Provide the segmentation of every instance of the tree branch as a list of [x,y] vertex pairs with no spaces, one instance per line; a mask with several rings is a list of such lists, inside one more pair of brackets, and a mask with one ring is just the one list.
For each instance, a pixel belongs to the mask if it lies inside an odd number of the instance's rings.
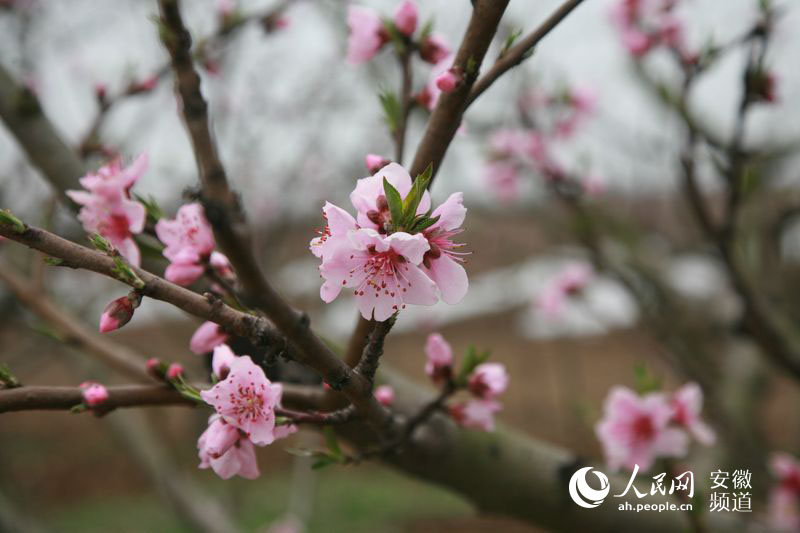
[[[0,413],[7,412],[35,410],[68,410],[83,403],[83,390],[79,387],[51,386],[23,386],[9,389],[0,389]],[[174,388],[166,384],[154,385],[137,385],[106,386],[109,396],[107,400],[92,409],[99,414],[105,414],[117,408],[160,406],[186,406],[191,407],[199,405],[196,401],[183,396]],[[328,413],[314,411],[308,412],[279,407],[276,414],[290,419],[294,423],[327,424],[345,423],[355,419],[354,410],[347,408]],[[322,398],[319,387],[281,383],[283,390],[283,401],[288,405],[307,405],[311,403],[312,398]],[[196,388],[203,390],[211,388],[211,384],[194,384]]]
[[[142,293],[146,296],[169,303],[191,314],[214,322],[222,326],[229,332],[249,339],[258,345],[272,346],[285,344],[285,340],[268,321],[262,318],[235,310],[214,297],[204,297],[139,268],[130,267],[145,284]],[[0,224],[0,235],[42,252],[52,257],[62,259],[64,266],[88,270],[116,279],[114,259],[105,254],[74,243],[41,229],[28,226],[24,233],[18,233],[8,226]],[[290,350],[289,357],[294,354]]]
[[501,55],[487,73],[478,79],[472,88],[466,102],[467,107],[493,84],[499,77],[525,60],[536,45],[572,12],[584,0],[567,0],[533,31],[518,43],[507,50]]
[[37,98],[30,90],[18,84],[4,67],[0,64],[0,118],[13,135],[34,166],[39,169],[58,192],[62,200],[73,209],[77,209],[77,205],[65,195],[65,190],[79,188],[78,179],[86,173],[86,168],[78,156],[63,140],[52,124],[43,113]]
[[421,174],[429,164],[433,164],[433,176],[437,173],[448,147],[460,125],[463,113],[466,108],[471,89],[477,76],[477,71],[495,34],[501,18],[507,6],[509,0],[474,0],[472,15],[464,37],[455,58],[453,65],[466,73],[464,82],[451,93],[442,93],[432,113],[416,153],[410,172],[412,177]]
[[238,198],[230,189],[224,168],[218,156],[211,132],[206,105],[200,90],[200,79],[192,64],[190,35],[183,22],[177,0],[159,0],[162,25],[162,40],[170,55],[176,82],[176,89],[182,102],[182,112],[195,154],[202,188],[201,198],[221,248],[233,265],[250,302],[265,313],[299,352],[298,359],[318,372],[333,389],[341,391],[376,430],[381,430],[393,422],[388,413],[374,398],[367,380],[355,373],[342,361],[310,330],[307,316],[298,314],[274,289],[267,281],[253,254],[249,232]]

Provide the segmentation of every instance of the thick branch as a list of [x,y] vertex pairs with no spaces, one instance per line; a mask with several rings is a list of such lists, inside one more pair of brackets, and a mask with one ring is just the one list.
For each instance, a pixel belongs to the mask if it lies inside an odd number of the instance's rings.
[[[238,311],[226,305],[217,299],[204,297],[139,268],[130,267],[145,284],[143,294],[152,298],[170,303],[191,314],[217,323],[233,334],[250,339],[256,344],[272,346],[286,343],[283,338],[268,321],[262,318]],[[41,229],[29,227],[22,233],[17,233],[11,228],[0,223],[0,235],[64,261],[64,266],[88,270],[117,279],[114,259],[105,254],[74,243]]]
[[307,317],[299,314],[283,299],[267,281],[253,254],[250,237],[243,212],[236,196],[230,189],[223,165],[219,159],[212,137],[206,104],[200,90],[200,79],[192,64],[190,35],[183,22],[177,0],[161,0],[159,4],[163,26],[162,37],[170,56],[176,80],[176,89],[182,101],[182,111],[195,154],[202,188],[201,198],[220,246],[233,265],[250,302],[265,313],[300,353],[298,359],[318,372],[334,389],[342,392],[375,429],[382,429],[392,422],[386,410],[373,398],[369,382],[354,372],[329,349],[310,329]]
[[480,78],[474,85],[467,99],[466,106],[468,106],[493,84],[499,77],[525,60],[536,45],[574,10],[584,0],[567,0],[558,8],[537,28],[518,43],[507,50],[501,55],[489,71]]
[[[472,15],[464,37],[455,58],[453,65],[466,73],[464,82],[451,93],[442,93],[430,118],[411,167],[410,175],[415,176],[423,172],[428,165],[432,163],[435,175],[454,136],[459,127],[478,69],[495,34],[501,18],[508,4],[508,0],[474,0]],[[474,67],[475,71],[470,73],[469,66]]]

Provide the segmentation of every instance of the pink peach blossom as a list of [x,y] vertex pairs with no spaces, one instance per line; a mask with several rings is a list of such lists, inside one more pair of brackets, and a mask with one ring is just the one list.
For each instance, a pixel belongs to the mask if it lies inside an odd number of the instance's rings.
[[147,155],[142,153],[130,166],[123,168],[119,159],[115,159],[95,172],[86,175],[79,180],[85,190],[67,190],[66,194],[81,207],[78,218],[86,231],[98,233],[107,239],[132,265],[140,266],[140,252],[132,236],[143,231],[146,218],[146,210],[142,204],[130,198],[130,189],[145,171],[147,167]]
[[783,452],[772,453],[770,460],[770,469],[778,483],[770,490],[769,499],[769,524],[778,531],[800,531],[800,464],[795,457]]
[[492,194],[494,194],[501,202],[508,203],[517,200],[520,195],[520,173],[519,166],[512,162],[504,160],[496,160],[487,164],[484,169],[484,177]]
[[254,444],[263,445],[272,443],[275,439],[275,408],[279,405],[282,393],[282,386],[277,383],[273,384],[267,378],[262,368],[252,362],[249,356],[243,355],[234,359],[227,377],[210,389],[201,392],[202,399],[213,406],[224,421],[243,431]]
[[380,155],[374,154],[368,154],[365,158],[365,165],[368,171],[372,174],[377,172],[391,162],[387,159]]
[[97,406],[105,402],[109,396],[107,389],[101,384],[93,382],[85,382],[80,385],[84,401],[88,406],[92,407]]
[[191,337],[189,347],[192,352],[199,355],[210,352],[217,346],[227,342],[229,335],[223,331],[219,325],[211,321],[207,321],[202,324],[194,333]]
[[651,393],[641,397],[627,387],[617,386],[612,389],[605,402],[603,418],[595,425],[595,431],[601,443],[609,467],[614,470],[624,467],[631,470],[637,465],[644,471],[648,471],[658,457],[682,457],[686,455],[688,446],[688,438],[685,432],[669,425],[674,415],[674,410],[666,396],[659,393]]
[[422,232],[428,242],[429,248],[423,257],[423,270],[436,284],[441,294],[442,300],[449,304],[458,304],[466,294],[469,284],[467,275],[462,265],[464,252],[457,251],[463,244],[452,242],[453,237],[462,232],[461,226],[465,218],[467,210],[463,205],[463,193],[459,192],[450,195],[447,200],[440,205],[432,212],[431,216],[440,218],[429,228]]
[[388,407],[394,403],[395,395],[394,389],[388,385],[382,385],[377,387],[374,392],[374,396],[381,405]]
[[347,23],[350,31],[348,40],[347,59],[349,63],[356,65],[366,62],[373,58],[388,40],[383,23],[378,13],[373,9],[361,6],[351,5],[348,9]]
[[699,442],[707,446],[713,445],[715,441],[715,435],[713,430],[700,419],[700,414],[702,410],[703,398],[703,394],[701,389],[697,383],[688,383],[673,393],[672,402],[674,412],[673,421],[683,427]]
[[[412,179],[408,172],[399,164],[392,162],[381,169],[376,174],[358,180],[355,188],[350,195],[351,202],[357,213],[356,220],[360,228],[370,228],[384,234],[386,226],[391,220],[390,214],[383,183],[384,177],[397,191],[403,199],[411,190],[413,184]],[[417,209],[418,215],[427,212],[431,204],[430,194],[426,190]]]
[[493,400],[473,399],[460,404],[450,406],[450,415],[463,427],[493,432],[495,428],[494,414],[502,409],[502,405],[498,402]]
[[425,346],[426,361],[425,372],[433,382],[438,384],[451,378],[452,374],[453,355],[451,346],[440,333],[433,333],[428,336]]
[[349,246],[340,246],[320,265],[320,273],[325,280],[319,292],[324,302],[329,303],[337,297],[343,287],[353,288],[363,318],[384,321],[408,304],[433,305],[437,300],[436,285],[418,267],[430,246],[422,234],[412,235],[399,231],[385,237],[372,229],[362,228],[348,232]]
[[475,368],[468,380],[468,387],[470,392],[477,397],[487,400],[494,399],[505,391],[508,385],[509,379],[505,366],[499,363],[482,363]]
[[591,268],[582,263],[571,263],[564,268],[548,285],[538,297],[536,302],[539,309],[547,315],[553,317],[558,317],[561,313],[568,297],[576,294],[580,292],[586,287],[593,277],[593,272]]
[[212,468],[217,475],[223,479],[229,479],[236,475],[249,479],[256,479],[260,474],[256,460],[255,449],[252,442],[245,437],[238,428],[228,423],[218,415],[211,415],[208,427],[198,440],[198,453],[200,460],[199,469]]
[[212,370],[219,380],[226,379],[232,366],[236,359],[236,356],[227,344],[220,344],[214,348],[212,359]]
[[400,33],[410,37],[416,30],[418,19],[418,9],[416,3],[411,0],[404,0],[395,10],[393,19],[395,26]]
[[215,241],[212,229],[205,216],[203,208],[198,202],[182,206],[179,210],[175,219],[161,219],[156,225],[156,233],[161,242],[165,244],[164,255],[171,263],[167,268],[165,274],[166,279],[180,285],[189,285],[204,273],[208,261],[215,247]]
[[320,232],[320,236],[311,240],[309,248],[312,253],[324,261],[333,255],[334,251],[343,246],[349,246],[348,234],[351,230],[355,230],[359,227],[355,220],[350,214],[339,207],[327,201],[323,209],[323,216],[327,221],[325,228]]

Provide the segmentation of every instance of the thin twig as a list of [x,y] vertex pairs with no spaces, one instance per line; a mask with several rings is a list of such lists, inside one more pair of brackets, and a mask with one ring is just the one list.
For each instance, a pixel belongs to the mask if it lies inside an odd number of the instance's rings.
[[572,12],[584,0],[567,0],[533,31],[518,43],[507,50],[500,56],[492,67],[481,77],[477,81],[470,92],[466,102],[467,107],[484,92],[501,76],[506,72],[521,63],[528,56],[535,46]]

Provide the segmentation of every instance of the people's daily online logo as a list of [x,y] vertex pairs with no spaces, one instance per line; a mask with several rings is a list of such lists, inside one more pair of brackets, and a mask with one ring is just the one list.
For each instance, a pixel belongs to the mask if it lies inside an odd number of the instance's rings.
[[[652,477],[650,490],[643,492],[638,489],[635,483],[639,469],[639,465],[635,465],[625,490],[618,494],[613,494],[613,498],[622,498],[630,493],[635,499],[635,505],[628,501],[619,501],[618,508],[622,511],[692,511],[695,493],[694,473],[690,471],[683,472],[670,479],[665,472]],[[727,472],[717,471],[711,473],[710,479],[714,484],[710,489],[710,502],[709,511],[753,512],[750,504],[751,492],[751,475],[749,470],[736,470],[732,475]],[[600,506],[611,492],[610,482],[606,474],[591,467],[582,467],[571,476],[568,487],[570,497],[579,506],[590,509]],[[666,502],[662,499],[656,502],[636,501],[657,495],[676,497],[676,502]],[[731,491],[726,482],[731,482]],[[595,487],[589,484],[590,479]]]
[[593,508],[599,506],[607,496],[610,490],[609,480],[605,474],[596,470],[592,472],[600,481],[600,489],[594,489],[590,487],[587,481],[587,475],[594,469],[591,467],[584,467],[575,472],[572,476],[569,482],[569,493],[574,502],[580,506],[586,508]]

